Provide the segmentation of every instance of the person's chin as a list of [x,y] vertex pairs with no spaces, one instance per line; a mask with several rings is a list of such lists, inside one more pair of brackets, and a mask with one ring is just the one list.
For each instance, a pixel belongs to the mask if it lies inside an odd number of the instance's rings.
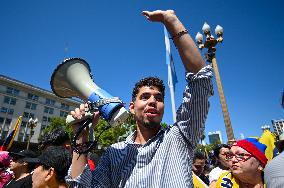
[[151,129],[154,129],[160,126],[160,122],[158,121],[148,121],[144,122],[144,127]]

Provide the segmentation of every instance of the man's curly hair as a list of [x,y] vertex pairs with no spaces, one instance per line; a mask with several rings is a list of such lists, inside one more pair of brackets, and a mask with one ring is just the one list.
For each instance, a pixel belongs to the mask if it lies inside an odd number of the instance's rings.
[[139,92],[140,88],[144,87],[145,86],[149,86],[147,87],[153,86],[158,88],[158,89],[162,94],[164,98],[165,94],[165,87],[162,80],[160,78],[156,77],[148,77],[144,78],[138,81],[135,85],[133,89],[132,96],[132,101],[133,103],[136,99],[137,95]]

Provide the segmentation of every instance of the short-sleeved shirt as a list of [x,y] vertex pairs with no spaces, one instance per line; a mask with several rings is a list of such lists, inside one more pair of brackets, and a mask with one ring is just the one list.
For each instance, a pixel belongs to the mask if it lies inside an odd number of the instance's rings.
[[213,168],[209,174],[209,179],[210,185],[213,181],[217,181],[221,174],[222,174],[229,171],[225,170],[224,170],[218,167],[215,167],[214,170]]

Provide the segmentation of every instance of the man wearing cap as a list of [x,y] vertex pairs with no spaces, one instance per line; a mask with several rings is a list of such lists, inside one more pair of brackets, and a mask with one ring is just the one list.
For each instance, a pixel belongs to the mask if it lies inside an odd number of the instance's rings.
[[53,188],[67,188],[67,186],[64,179],[67,174],[69,168],[71,164],[71,155],[67,149],[62,146],[49,146],[48,148],[44,150],[42,154],[37,158],[30,159],[31,164],[32,163],[37,164],[37,166],[34,170],[33,174],[32,175],[32,187],[35,188],[48,188],[46,187]]
[[247,139],[240,140],[233,144],[230,150],[230,154],[227,155],[227,158],[231,160],[232,164],[230,172],[226,172],[222,174],[219,178],[216,183],[216,188],[264,188],[263,175],[263,170],[267,162],[267,157],[266,159],[265,152],[266,146],[258,141],[257,139],[253,138],[245,138]]
[[37,156],[33,151],[27,150],[23,150],[19,152],[11,152],[8,154],[12,157],[10,165],[10,169],[14,174],[14,178],[4,187],[7,188],[31,188],[32,186],[32,181],[30,172],[34,169],[34,164],[29,163],[28,160]]
[[280,188],[284,187],[284,172],[283,174],[284,168],[284,151],[283,153],[284,147],[284,130],[283,132],[279,137],[279,139],[275,144],[280,154],[270,161],[267,165],[264,171],[264,177],[267,188]]

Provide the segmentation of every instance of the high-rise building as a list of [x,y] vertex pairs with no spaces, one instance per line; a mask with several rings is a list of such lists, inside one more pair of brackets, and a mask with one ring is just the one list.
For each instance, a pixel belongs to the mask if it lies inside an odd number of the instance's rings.
[[208,134],[209,142],[211,144],[219,143],[223,143],[221,131],[217,131],[213,132],[209,132]]
[[6,76],[0,75],[0,139],[4,140],[9,133],[14,127],[19,116],[23,117],[19,130],[14,140],[21,141],[27,141],[30,133],[30,128],[26,125],[30,118],[36,119],[37,117],[38,121],[37,126],[33,130],[34,132],[32,133],[31,142],[37,143],[42,130],[48,126],[51,120],[51,117],[58,117],[65,118],[69,112],[79,106],[81,102],[79,100],[59,98],[51,92],[47,90],[25,83],[15,79],[10,78]]
[[284,123],[284,119],[280,119],[276,120],[272,120],[272,124],[274,131],[274,132],[277,136],[281,134],[283,131]]

